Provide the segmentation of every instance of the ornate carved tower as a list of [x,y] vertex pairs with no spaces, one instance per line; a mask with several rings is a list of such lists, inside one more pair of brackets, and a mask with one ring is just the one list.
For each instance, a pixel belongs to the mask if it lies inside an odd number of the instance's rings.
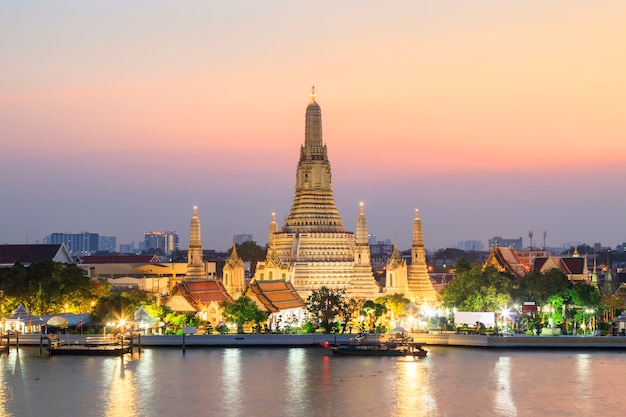
[[190,224],[190,240],[188,252],[188,260],[187,271],[185,279],[189,280],[194,279],[206,279],[205,267],[203,260],[203,254],[201,238],[201,232],[200,221],[197,212],[197,206],[193,206],[193,215]]
[[412,257],[412,262],[409,268],[408,279],[408,286],[410,298],[416,303],[420,303],[439,304],[439,298],[437,293],[433,286],[429,276],[426,261],[426,254],[423,241],[422,226],[421,220],[416,209],[415,214],[415,218],[413,224],[413,237],[411,253]]
[[[270,229],[268,257],[264,263],[258,263],[254,280],[273,279],[284,279],[291,282],[304,299],[312,291],[324,286],[333,289],[346,289],[351,295],[373,298],[378,294],[378,288],[372,274],[369,258],[369,247],[363,247],[360,239],[357,246],[354,234],[346,231],[336,206],[333,193],[331,169],[326,146],[323,141],[322,133],[321,109],[316,100],[316,96],[313,88],[310,102],[306,108],[305,121],[305,140],[300,149],[300,156],[296,173],[295,195],[292,206],[281,231],[277,230],[274,217]],[[367,225],[363,222],[365,229],[365,242],[367,242]]]

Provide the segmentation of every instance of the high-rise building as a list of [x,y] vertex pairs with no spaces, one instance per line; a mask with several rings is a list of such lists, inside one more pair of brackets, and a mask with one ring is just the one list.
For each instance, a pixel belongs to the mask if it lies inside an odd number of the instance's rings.
[[135,246],[134,242],[129,243],[131,244],[120,244],[120,247],[119,252],[122,254],[132,254],[137,253],[137,249]]
[[491,251],[497,246],[507,248],[512,248],[516,250],[522,250],[522,238],[520,237],[517,239],[507,239],[497,236],[492,237],[494,238],[489,239],[489,250]]
[[107,252],[116,252],[117,248],[116,237],[112,236],[99,236],[99,238],[98,251],[102,252],[106,251]]
[[99,234],[86,232],[82,232],[80,233],[54,233],[44,238],[44,244],[64,244],[71,256],[87,255],[91,255],[99,250]]
[[233,242],[238,245],[240,245],[246,242],[252,242],[253,240],[253,235],[251,234],[237,234],[233,236]]
[[144,249],[147,250],[153,249],[154,250],[160,250],[166,253],[171,253],[179,248],[179,238],[177,232],[171,232],[169,231],[165,232],[155,231],[144,233]]

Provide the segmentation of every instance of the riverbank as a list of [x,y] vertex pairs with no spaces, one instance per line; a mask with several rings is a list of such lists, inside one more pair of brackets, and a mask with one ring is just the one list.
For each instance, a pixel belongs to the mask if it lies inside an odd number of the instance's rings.
[[[499,348],[533,348],[552,349],[573,348],[626,349],[626,336],[537,336],[515,335],[501,337],[444,333],[440,334],[432,333],[415,333],[411,335],[414,341],[432,346]],[[135,339],[135,344],[141,347],[174,347],[178,348],[195,347],[308,347],[320,346],[326,342],[335,343],[347,343],[356,334],[319,334],[239,334],[217,335],[153,335],[142,335]],[[39,334],[19,335],[19,345],[43,345],[47,346],[47,342],[42,340]],[[64,343],[77,344],[84,343],[88,335],[61,335],[61,339]],[[18,341],[13,335],[10,342],[13,347]]]

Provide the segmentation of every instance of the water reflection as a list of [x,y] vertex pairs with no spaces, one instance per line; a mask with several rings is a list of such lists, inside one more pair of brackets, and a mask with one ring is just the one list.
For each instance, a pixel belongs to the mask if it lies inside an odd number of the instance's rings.
[[103,369],[104,372],[109,374],[109,391],[108,400],[104,403],[106,408],[105,412],[105,416],[110,417],[131,417],[138,416],[136,384],[134,382],[134,373],[126,368],[125,357],[107,359]]
[[593,389],[594,386],[591,372],[592,358],[590,354],[584,353],[586,354],[578,354],[575,356],[576,364],[576,400],[579,405],[579,409],[582,415],[589,415],[591,405],[590,403],[595,400],[592,395],[594,394]]
[[417,417],[428,416],[432,416],[437,414],[437,408],[436,399],[434,398],[424,365],[420,360],[408,358],[397,363],[395,372],[391,374],[396,376],[394,386],[397,396],[397,401],[396,406],[392,415],[397,416],[413,416]]
[[500,357],[498,361],[496,362],[494,370],[495,376],[494,380],[495,386],[494,408],[499,416],[517,416],[517,409],[511,391],[511,357]]
[[241,349],[225,349],[223,354],[222,373],[222,391],[224,408],[227,409],[230,416],[238,416],[243,414],[241,400],[243,394],[241,376]]
[[285,383],[285,387],[284,391],[287,396],[286,410],[288,415],[297,416],[304,415],[309,405],[305,394],[306,376],[308,372],[307,368],[306,353],[305,349],[298,349],[294,348],[289,350],[285,366],[287,375]]

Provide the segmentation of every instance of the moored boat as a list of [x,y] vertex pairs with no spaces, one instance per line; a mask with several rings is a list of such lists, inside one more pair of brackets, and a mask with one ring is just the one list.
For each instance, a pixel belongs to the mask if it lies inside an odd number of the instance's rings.
[[401,356],[424,357],[427,355],[427,351],[423,348],[424,344],[413,342],[383,342],[379,343],[355,343],[341,344],[330,347],[334,354],[340,355],[363,356]]

